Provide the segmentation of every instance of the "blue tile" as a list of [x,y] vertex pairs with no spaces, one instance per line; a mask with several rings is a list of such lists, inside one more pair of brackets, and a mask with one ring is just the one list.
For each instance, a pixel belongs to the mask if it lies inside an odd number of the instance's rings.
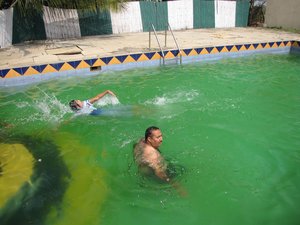
[[240,48],[241,50],[242,45],[235,45],[239,52]]
[[140,58],[142,54],[130,54],[131,57],[136,61]]
[[99,58],[107,65],[108,65],[110,61],[111,61],[113,57],[105,57],[103,58]]
[[224,47],[225,46],[216,46],[216,47],[219,53],[220,52],[221,52]]
[[80,63],[81,63],[81,60],[76,61],[66,62],[69,63],[75,70]]
[[162,52],[157,52],[158,53],[162,58]]
[[129,56],[127,55],[124,55],[120,56],[116,56],[116,57],[121,63],[125,62],[123,61]]
[[213,47],[206,47],[206,49],[208,52],[209,54],[213,49]]
[[229,45],[231,46],[224,46],[229,50],[227,51],[231,51],[231,50],[233,47],[233,45]]
[[18,68],[12,68],[21,75],[25,74],[24,73],[23,71],[24,71],[22,67]]
[[49,64],[58,71],[60,70],[64,63],[57,63],[53,64]]
[[46,67],[48,65],[46,64],[42,65],[39,66],[40,70],[37,70],[41,73],[42,73]]
[[0,75],[3,79],[5,77],[10,70],[11,69],[2,69],[4,70],[0,70]]
[[200,52],[204,49],[202,48],[195,48],[194,50],[198,53],[196,54],[200,54]]
[[179,54],[179,50],[171,50],[171,52],[175,57]]
[[267,43],[261,43],[261,44],[264,49]]
[[144,56],[145,54],[148,58],[149,59],[151,60],[154,55],[156,52],[151,52],[149,53],[144,53]]
[[167,50],[165,51],[163,51],[165,56],[170,52]]
[[246,44],[244,45],[247,50],[248,50],[251,45],[252,44]]
[[274,42],[269,42],[270,47],[274,47],[272,46],[276,43]]
[[97,60],[97,58],[93,58],[95,59],[90,59],[84,60],[88,65],[93,66],[93,65]]
[[183,50],[186,55],[188,56],[192,50],[193,49],[185,49]]

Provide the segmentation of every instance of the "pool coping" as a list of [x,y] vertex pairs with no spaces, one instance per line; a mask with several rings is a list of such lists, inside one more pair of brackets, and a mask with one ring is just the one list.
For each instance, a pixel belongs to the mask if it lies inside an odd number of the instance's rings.
[[[0,86],[16,86],[29,84],[60,77],[71,76],[84,76],[100,74],[105,71],[118,70],[123,70],[133,68],[151,66],[159,66],[163,64],[163,59],[162,52],[156,51],[150,51],[145,53],[134,53],[105,57],[98,57],[79,60],[65,61],[54,63],[33,65],[3,69],[0,70]],[[182,57],[182,63],[186,63],[220,59],[221,58],[246,56],[250,54],[265,53],[281,53],[300,52],[300,41],[290,40],[285,41],[278,41],[257,43],[235,44],[231,45],[215,46],[192,48],[188,48],[180,50]],[[164,50],[165,60],[165,64],[178,64],[180,59],[178,49]]]

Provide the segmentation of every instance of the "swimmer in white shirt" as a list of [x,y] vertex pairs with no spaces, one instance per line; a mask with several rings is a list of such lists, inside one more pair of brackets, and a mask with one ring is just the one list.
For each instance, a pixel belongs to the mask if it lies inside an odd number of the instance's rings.
[[112,92],[113,91],[107,90],[103,92],[90,99],[84,101],[78,100],[71,100],[69,103],[70,108],[74,111],[76,112],[83,111],[92,111],[97,109],[93,106],[93,102],[94,103],[102,98],[107,94],[109,94],[113,96],[117,96]]

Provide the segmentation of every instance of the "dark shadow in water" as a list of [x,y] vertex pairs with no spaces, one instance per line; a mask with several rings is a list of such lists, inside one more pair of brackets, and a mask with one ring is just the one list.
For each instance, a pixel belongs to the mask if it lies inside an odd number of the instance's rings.
[[[160,180],[158,177],[153,174],[148,174],[146,177],[145,175],[138,172],[138,182],[141,187],[155,189],[167,189],[171,188],[170,184]],[[185,167],[176,163],[177,164],[173,163],[172,162],[170,159],[165,159],[168,165],[167,167],[167,171],[166,171],[169,178],[174,181],[179,182],[183,179],[185,173],[187,172]]]
[[60,155],[58,147],[52,142],[48,140],[37,139],[30,136],[14,137],[10,136],[8,139],[2,136],[0,142],[10,144],[19,143],[24,145],[28,149],[35,159],[33,171],[33,175],[31,177],[31,182],[26,182],[15,196],[8,201],[4,208],[0,209],[0,217],[1,225],[39,225],[43,224],[51,208],[56,207],[58,212],[64,194],[67,188],[70,174]]
[[[149,173],[146,175],[142,173],[138,170],[138,167],[135,162],[134,159],[128,159],[128,167],[127,171],[130,176],[137,176],[138,183],[140,187],[159,190],[165,189],[167,190],[171,188],[170,184],[163,181],[156,176],[155,177],[154,173]],[[167,165],[167,169],[166,172],[168,176],[172,180],[177,182],[181,182],[184,178],[188,171],[187,170],[183,165],[180,165],[176,159],[166,158],[165,157],[165,161]]]

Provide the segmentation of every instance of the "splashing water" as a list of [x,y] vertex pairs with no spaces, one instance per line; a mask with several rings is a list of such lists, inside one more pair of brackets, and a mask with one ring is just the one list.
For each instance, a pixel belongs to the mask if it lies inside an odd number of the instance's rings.
[[119,99],[115,96],[109,95],[105,95],[105,96],[96,102],[94,104],[95,107],[101,107],[109,105],[116,105],[120,104]]
[[[159,96],[154,98],[154,99],[147,100],[145,103],[147,105],[164,105],[176,103],[188,101],[192,101],[193,99],[199,95],[199,94],[196,90],[192,90],[188,92],[181,92],[173,94],[173,93],[162,95],[164,96]],[[170,97],[171,96],[173,97]]]
[[40,112],[37,114],[35,119],[42,121],[49,121],[53,123],[55,123],[60,122],[65,115],[65,114],[70,113],[70,109],[59,101],[54,94],[50,95],[49,95],[45,93],[45,97],[40,100],[35,100],[34,103],[35,108]]

